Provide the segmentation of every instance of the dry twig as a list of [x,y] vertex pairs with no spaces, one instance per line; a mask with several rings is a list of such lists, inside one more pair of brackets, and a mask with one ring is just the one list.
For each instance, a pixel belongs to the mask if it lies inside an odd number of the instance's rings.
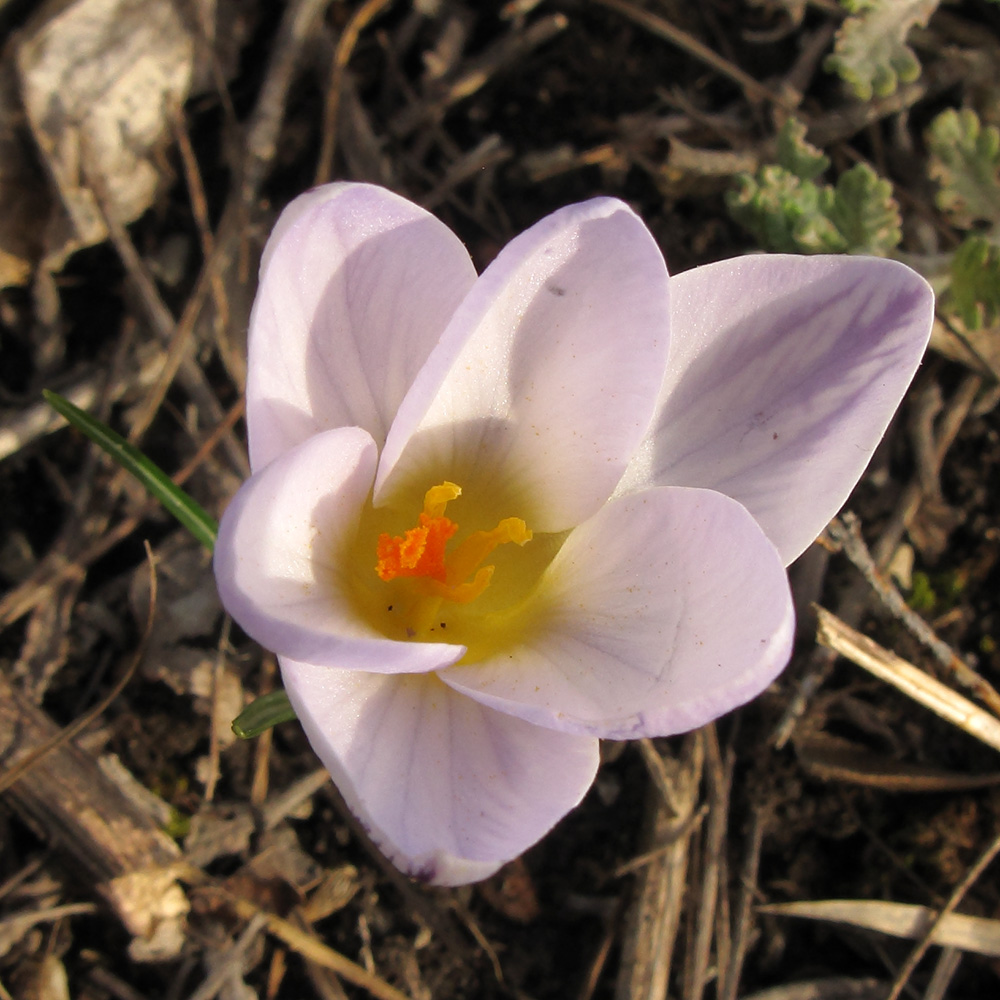
[[991,684],[958,656],[934,631],[925,621],[910,608],[892,583],[879,572],[861,534],[859,520],[847,511],[841,520],[836,519],[828,526],[828,532],[833,541],[841,547],[844,553],[860,571],[885,607],[906,626],[919,641],[928,648],[941,665],[952,674],[958,682],[971,691],[998,716],[1000,716],[1000,695]]

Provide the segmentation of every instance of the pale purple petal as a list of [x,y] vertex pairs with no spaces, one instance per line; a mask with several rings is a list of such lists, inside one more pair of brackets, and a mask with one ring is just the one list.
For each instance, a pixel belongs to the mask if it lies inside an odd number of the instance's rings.
[[386,442],[376,482],[376,502],[381,505],[403,481],[412,488],[452,478],[469,493],[504,495],[535,531],[563,530],[592,515],[611,493],[648,425],[661,380],[668,339],[668,278],[662,256],[644,224],[625,204],[611,199],[597,199],[553,213],[511,242],[475,284],[402,404]]
[[711,488],[735,497],[751,511],[788,563],[800,554],[839,510],[866,467],[920,362],[933,321],[933,295],[925,280],[897,262],[872,258],[763,255],[735,259],[692,270],[671,279],[671,353],[655,422],[618,491],[653,485],[679,485]]
[[374,577],[374,551],[369,566],[357,566],[349,554],[374,475],[377,451],[368,433],[357,428],[343,428],[318,434],[271,462],[242,486],[222,516],[214,554],[214,567],[220,596],[226,609],[251,637],[278,654],[331,666],[387,673],[432,671],[455,662],[465,653],[463,646],[390,641],[368,624],[357,611],[355,574],[367,571]]
[[440,676],[447,684],[489,706],[555,729],[616,739],[663,735],[694,729],[749,700],[765,688],[789,660],[793,636],[793,611],[787,580],[779,555],[747,511],[727,496],[704,490],[662,487],[616,499],[571,533],[534,594],[523,640],[489,659],[444,670]]
[[263,255],[259,288],[250,321],[247,409],[251,463],[255,470],[316,432],[341,426],[361,426],[380,446],[406,391],[477,275],[463,244],[444,224],[417,206],[381,188],[360,184],[331,184],[296,198],[280,217]]
[[494,711],[452,691],[433,675],[400,677],[338,670],[282,659],[281,664],[285,688],[312,745],[354,813],[364,822],[374,840],[395,864],[410,875],[441,885],[455,885],[483,879],[538,840],[583,797],[595,776],[598,760],[597,740],[546,730]]

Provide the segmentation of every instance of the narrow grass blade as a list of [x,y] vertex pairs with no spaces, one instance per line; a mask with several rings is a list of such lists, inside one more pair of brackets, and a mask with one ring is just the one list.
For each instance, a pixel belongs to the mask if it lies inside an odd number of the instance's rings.
[[280,723],[295,720],[296,715],[284,690],[277,690],[261,696],[255,700],[242,711],[232,723],[232,730],[240,739],[248,739],[258,736],[268,729]]
[[200,505],[172,482],[168,476],[136,448],[111,429],[63,397],[51,391],[43,390],[43,395],[47,402],[71,424],[97,444],[124,468],[137,478],[154,497],[202,544],[211,551],[214,547],[217,534],[217,524]]

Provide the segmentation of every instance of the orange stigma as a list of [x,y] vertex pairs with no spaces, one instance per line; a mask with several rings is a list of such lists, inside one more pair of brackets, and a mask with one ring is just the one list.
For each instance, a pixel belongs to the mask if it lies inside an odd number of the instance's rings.
[[376,572],[383,581],[389,581],[398,577],[423,577],[444,582],[447,574],[445,563],[445,546],[459,526],[446,517],[429,517],[421,511],[417,526],[406,531],[403,536],[392,537],[383,532],[378,539]]
[[480,566],[481,562],[499,545],[512,542],[522,545],[531,539],[532,533],[520,518],[504,518],[492,531],[474,531],[450,553],[446,552],[447,543],[458,530],[458,524],[444,515],[447,504],[461,494],[461,488],[454,483],[446,482],[427,491],[417,525],[400,536],[391,536],[387,533],[380,534],[376,545],[377,562],[375,570],[380,579],[386,582],[402,577],[421,578],[425,595],[464,604],[474,600],[489,586],[494,570],[494,566]]

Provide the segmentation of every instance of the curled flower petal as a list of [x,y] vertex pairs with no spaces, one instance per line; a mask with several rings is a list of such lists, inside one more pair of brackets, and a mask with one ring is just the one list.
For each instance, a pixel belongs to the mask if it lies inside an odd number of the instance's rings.
[[401,406],[381,458],[374,496],[378,506],[399,480],[462,478],[462,485],[479,492],[516,490],[515,505],[536,531],[557,531],[573,526],[594,513],[609,496],[648,425],[659,388],[668,344],[668,277],[662,255],[642,221],[620,201],[597,199],[555,212],[512,241],[477,281]]
[[595,739],[550,731],[494,711],[452,691],[433,675],[399,677],[333,669],[283,659],[281,663],[286,690],[314,749],[331,774],[352,811],[361,818],[379,847],[406,873],[440,885],[456,885],[484,878],[539,839],[584,796],[596,772],[599,748]]
[[933,317],[933,294],[925,281],[900,263],[870,258],[760,255],[719,262],[672,277],[671,320],[675,335],[655,419],[618,492],[651,485],[679,485],[712,488],[735,498],[748,508],[789,563],[803,551],[841,507],[869,461],[923,356]]
[[531,600],[537,624],[528,626],[521,642],[484,661],[458,665],[440,673],[445,683],[482,703],[543,726],[609,738],[668,735],[698,727],[752,698],[767,686],[787,662],[792,646],[794,617],[788,583],[780,557],[749,513],[732,499],[704,489],[659,488],[616,499],[569,535]]
[[261,267],[261,279],[250,322],[247,403],[251,464],[255,470],[316,432],[341,426],[362,426],[380,447],[398,406],[477,274],[461,241],[435,217],[395,194],[370,185],[336,184],[319,188],[296,199],[282,214],[267,245]]
[[[219,593],[226,608],[249,635],[277,654],[333,666],[389,673],[433,671],[456,661],[466,652],[461,645],[392,642],[365,623],[351,600],[352,574],[358,570],[345,555],[354,538],[358,522],[374,476],[376,448],[369,434],[357,428],[343,428],[318,434],[273,461],[244,484],[223,515],[213,558]],[[371,566],[360,568],[373,574],[374,552]]]

